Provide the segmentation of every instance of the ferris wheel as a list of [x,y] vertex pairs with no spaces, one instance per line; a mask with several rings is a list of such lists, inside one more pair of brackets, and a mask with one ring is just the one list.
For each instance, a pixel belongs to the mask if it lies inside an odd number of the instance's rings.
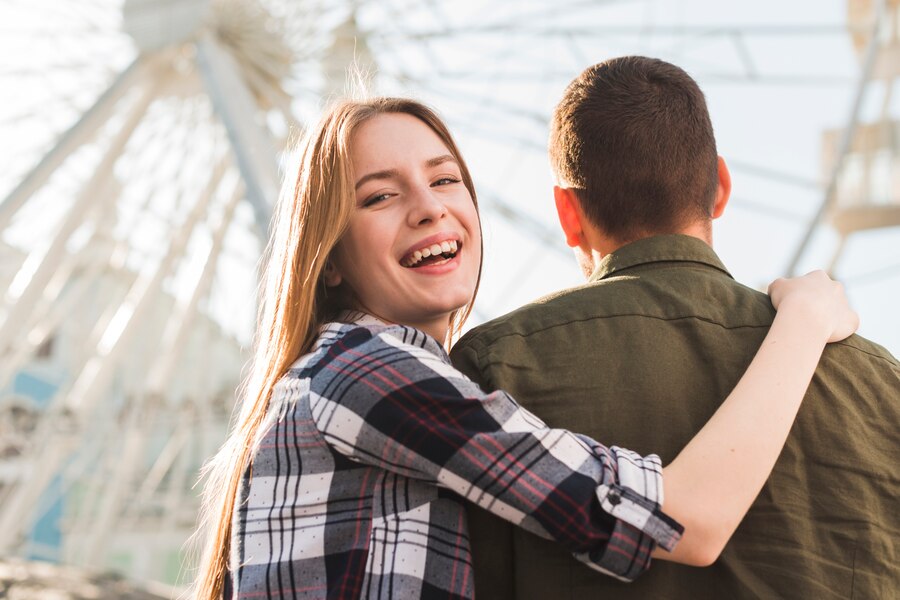
[[[864,92],[881,80],[887,97],[877,123],[892,123],[890,84],[897,75],[886,56],[897,44],[897,2],[850,2],[850,34],[844,22],[789,26],[763,23],[729,27],[696,21],[655,1],[471,2],[322,0],[9,0],[0,10],[0,132],[4,171],[0,176],[0,284],[5,291],[0,324],[0,552],[121,570],[141,579],[173,579],[182,558],[182,544],[196,523],[196,470],[222,441],[254,326],[256,273],[281,175],[281,155],[329,99],[347,93],[348,65],[365,74],[377,93],[414,95],[438,107],[458,135],[475,174],[490,247],[476,317],[489,318],[547,291],[575,283],[578,274],[546,203],[537,202],[550,181],[545,156],[548,115],[565,84],[585,66],[614,54],[655,54],[686,65],[703,86],[741,86],[743,92],[783,84],[836,94],[830,162],[816,179],[738,159],[731,167],[798,201],[790,210],[769,195],[738,197],[735,207],[786,233],[786,242],[769,249],[777,274],[817,255],[837,265],[854,232],[878,230],[876,243],[896,244],[898,191],[882,180],[895,177],[893,146],[856,140],[864,114]],[[849,39],[852,32],[862,60],[840,71],[778,70],[780,41]],[[898,265],[889,262],[875,270],[888,283]],[[847,216],[873,208],[864,226]],[[829,215],[835,215],[838,233],[827,233]]]

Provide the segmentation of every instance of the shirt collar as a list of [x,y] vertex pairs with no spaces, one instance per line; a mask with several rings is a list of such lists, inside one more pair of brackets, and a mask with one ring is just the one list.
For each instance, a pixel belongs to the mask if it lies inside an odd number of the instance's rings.
[[[340,335],[340,331],[348,325],[370,328],[409,327],[388,322],[368,313],[357,310],[343,310],[337,316],[334,323],[326,324],[320,333],[319,341],[327,337]],[[422,335],[417,342],[415,338],[408,342],[423,348],[438,356],[446,363],[451,364],[446,348],[436,339],[423,331],[415,329]]]
[[343,310],[337,316],[336,321],[341,323],[371,327],[372,326],[389,326],[390,324],[368,313],[356,310]]
[[607,255],[600,261],[590,278],[590,282],[599,281],[631,268],[646,264],[661,262],[694,262],[714,268],[733,278],[711,247],[703,241],[692,236],[678,234],[674,235],[661,235],[649,237],[630,243]]
[[379,327],[387,327],[388,324],[373,316],[364,312],[355,310],[342,310],[337,315],[333,321],[327,322],[321,325],[318,331],[318,337],[314,343],[312,349],[314,351],[340,337],[348,326]]

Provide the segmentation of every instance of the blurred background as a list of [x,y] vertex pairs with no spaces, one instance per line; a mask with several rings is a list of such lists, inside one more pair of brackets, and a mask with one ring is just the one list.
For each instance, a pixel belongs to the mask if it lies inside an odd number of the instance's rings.
[[861,333],[900,355],[900,163],[898,159],[900,96],[891,93],[900,70],[899,0],[819,0],[724,3],[707,0],[519,0],[4,0],[0,5],[0,357],[0,558],[0,596],[25,583],[127,597],[116,576],[91,577],[87,573],[114,573],[134,584],[134,597],[169,597],[192,577],[185,543],[196,525],[198,468],[222,442],[253,333],[257,266],[280,181],[283,151],[345,86],[350,63],[371,74],[371,88],[381,94],[411,95],[436,107],[452,128],[475,176],[485,228],[485,269],[472,326],[540,296],[583,280],[556,224],[546,152],[549,114],[568,82],[587,66],[614,56],[640,53],[677,63],[697,79],[707,96],[719,146],[732,170],[734,189],[729,208],[714,229],[715,248],[738,280],[762,289],[774,277],[824,267],[844,282],[862,318]]

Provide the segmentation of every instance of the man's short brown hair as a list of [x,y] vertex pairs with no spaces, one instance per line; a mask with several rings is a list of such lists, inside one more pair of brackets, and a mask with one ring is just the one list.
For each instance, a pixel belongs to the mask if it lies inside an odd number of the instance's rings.
[[710,219],[718,182],[716,144],[704,96],[695,81],[683,69],[657,59],[630,56],[613,59],[588,68],[569,85],[553,116],[549,149],[552,167],[561,185],[574,188],[587,218],[605,233],[623,242],[654,234],[675,232],[691,222]]

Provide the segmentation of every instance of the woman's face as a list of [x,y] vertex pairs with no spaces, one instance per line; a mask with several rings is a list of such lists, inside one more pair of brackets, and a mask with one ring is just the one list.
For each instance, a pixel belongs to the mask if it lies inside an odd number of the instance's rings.
[[351,288],[359,308],[387,321],[416,327],[443,341],[446,335],[451,313],[466,304],[473,297],[480,265],[481,242],[478,216],[472,197],[462,181],[459,165],[436,133],[420,120],[407,114],[381,114],[366,121],[356,129],[351,139],[351,157],[355,181],[356,208],[347,231],[332,254],[332,268],[326,272],[326,284],[343,283]]

